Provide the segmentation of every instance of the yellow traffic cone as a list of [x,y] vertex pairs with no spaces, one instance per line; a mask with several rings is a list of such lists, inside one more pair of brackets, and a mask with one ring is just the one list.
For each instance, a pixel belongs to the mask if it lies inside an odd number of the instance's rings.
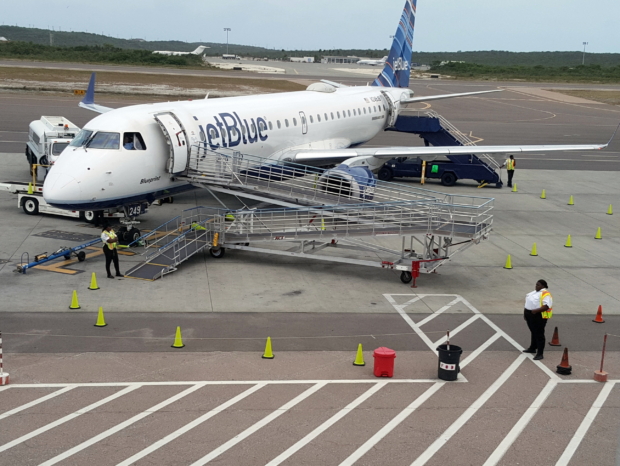
[[272,350],[271,338],[267,336],[267,339],[264,353],[262,356],[263,359],[273,359],[274,357]]
[[182,348],[185,346],[182,341],[182,339],[181,330],[179,326],[177,326],[175,338],[174,342],[172,346],[174,348]]
[[568,236],[565,244],[564,247],[571,248],[572,248],[572,246],[571,235],[569,234]]
[[69,309],[80,309],[81,307],[79,306],[77,292],[78,291],[74,290],[72,296],[71,304],[69,307]]
[[88,289],[91,290],[98,290],[100,289],[97,284],[96,275],[93,271],[91,278],[91,282],[90,285]]
[[542,199],[546,199],[546,191],[547,190],[543,189],[540,197]]
[[531,251],[530,256],[538,256],[537,251],[537,244],[535,243],[534,242]]
[[517,192],[517,184],[515,183],[514,182],[512,192]]
[[608,209],[607,211],[607,215],[613,215],[613,211],[612,204],[610,204]]
[[511,255],[508,255],[507,258],[504,268],[507,269],[511,269],[513,268],[511,264]]
[[601,229],[602,228],[598,227],[597,232],[595,236],[595,239],[602,239]]
[[574,205],[574,199],[572,194],[569,199],[568,205]]
[[103,310],[102,306],[101,308],[100,306],[99,309],[97,321],[95,325],[93,326],[98,327],[103,327],[107,326],[107,323],[105,321]]
[[28,183],[27,195],[28,194],[33,194],[33,187],[32,183]]
[[363,355],[362,345],[361,342],[358,346],[356,357],[354,362],[353,363],[354,366],[365,366]]

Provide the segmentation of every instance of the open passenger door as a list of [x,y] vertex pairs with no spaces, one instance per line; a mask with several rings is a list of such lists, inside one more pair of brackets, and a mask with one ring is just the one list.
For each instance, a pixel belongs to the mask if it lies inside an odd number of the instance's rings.
[[167,139],[170,151],[170,156],[168,164],[167,171],[172,174],[179,174],[185,171],[188,165],[190,148],[187,139],[187,134],[182,124],[175,114],[171,112],[157,113],[153,116],[160,126]]

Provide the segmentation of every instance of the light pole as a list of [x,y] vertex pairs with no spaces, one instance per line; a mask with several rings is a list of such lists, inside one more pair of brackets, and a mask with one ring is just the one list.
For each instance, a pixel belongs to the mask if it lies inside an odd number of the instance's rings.
[[224,28],[225,33],[226,31],[227,37],[227,55],[229,51],[228,48],[228,35],[231,30],[231,28]]
[[582,65],[585,65],[585,57],[586,47],[588,44],[588,42],[583,42],[583,50]]

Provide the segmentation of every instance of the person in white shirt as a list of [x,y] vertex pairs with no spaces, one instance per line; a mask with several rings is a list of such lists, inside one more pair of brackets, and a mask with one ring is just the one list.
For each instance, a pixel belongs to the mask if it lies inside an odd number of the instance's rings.
[[548,286],[546,281],[541,279],[536,282],[535,290],[526,295],[524,310],[524,318],[527,324],[531,334],[531,342],[529,347],[522,352],[535,354],[534,360],[542,360],[545,344],[545,327],[548,320],[552,314],[552,295],[547,291]]

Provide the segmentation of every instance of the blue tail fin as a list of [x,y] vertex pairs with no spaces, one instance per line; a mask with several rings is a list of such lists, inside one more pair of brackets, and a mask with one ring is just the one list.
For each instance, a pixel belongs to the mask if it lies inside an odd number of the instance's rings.
[[406,0],[404,9],[396,31],[390,52],[384,68],[379,76],[373,81],[372,85],[374,86],[407,88],[409,86],[410,70],[410,65],[412,53],[412,46],[415,18],[417,0]]

